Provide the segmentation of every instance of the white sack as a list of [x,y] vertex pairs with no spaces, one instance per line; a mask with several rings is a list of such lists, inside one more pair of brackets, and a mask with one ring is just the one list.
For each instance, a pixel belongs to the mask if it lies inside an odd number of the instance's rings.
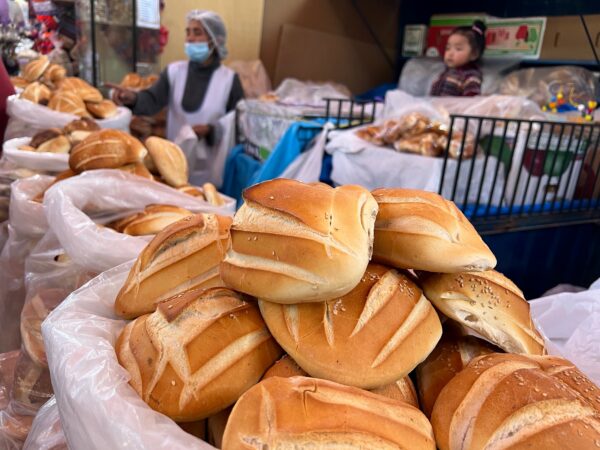
[[65,154],[45,152],[33,152],[20,150],[18,147],[22,145],[27,145],[31,142],[31,137],[22,137],[8,140],[3,143],[3,156],[5,159],[19,167],[37,171],[58,173],[69,169],[69,154]]
[[55,397],[52,397],[38,412],[33,422],[29,433],[23,447],[24,450],[67,450],[67,446],[60,419],[58,408]]

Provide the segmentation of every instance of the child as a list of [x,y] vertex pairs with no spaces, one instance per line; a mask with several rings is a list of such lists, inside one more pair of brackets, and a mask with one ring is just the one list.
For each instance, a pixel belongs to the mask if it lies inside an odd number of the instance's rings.
[[472,26],[465,26],[456,28],[449,37],[444,55],[444,61],[446,68],[432,86],[430,96],[473,96],[481,94],[482,74],[477,63],[485,50],[485,23],[476,20]]

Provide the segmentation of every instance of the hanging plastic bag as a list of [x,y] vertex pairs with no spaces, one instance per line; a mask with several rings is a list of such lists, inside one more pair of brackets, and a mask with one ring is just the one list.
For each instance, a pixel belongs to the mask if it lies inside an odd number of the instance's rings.
[[[7,98],[7,111],[9,119],[5,133],[5,140],[21,137],[31,137],[39,131],[54,127],[61,128],[80,117],[74,115],[55,111],[45,106],[21,99],[18,96],[14,95]],[[101,128],[111,128],[129,132],[129,124],[131,120],[131,111],[123,107],[118,107],[117,114],[110,118],[102,120],[96,120]]]
[[58,408],[55,397],[52,397],[38,412],[34,419],[29,433],[23,447],[24,450],[67,450],[67,446],[65,436],[63,431]]
[[97,170],[82,173],[78,176],[67,179],[49,189],[44,196],[44,204],[49,225],[59,240],[67,255],[79,265],[91,271],[99,273],[137,257],[150,238],[129,236],[100,225],[115,219],[138,211],[150,204],[168,204],[182,207],[197,213],[214,213],[222,215],[233,215],[235,208],[235,200],[225,196],[225,206],[214,206],[201,199],[180,192],[168,186],[116,170]]
[[19,149],[20,146],[29,144],[31,140],[30,136],[21,138],[15,138],[4,142],[3,147],[3,157],[18,167],[25,168],[46,173],[56,173],[64,171],[69,168],[68,160],[70,155],[66,154],[43,152],[38,152],[26,151]]
[[130,376],[118,363],[114,348],[116,340],[126,321],[118,319],[114,314],[114,301],[129,272],[132,263],[130,262],[103,273],[75,292],[50,314],[42,326],[44,339],[57,402],[66,439],[70,448],[96,449],[100,450],[116,448],[154,449],[212,449],[213,447],[186,433],[172,420],[148,407],[128,383]]

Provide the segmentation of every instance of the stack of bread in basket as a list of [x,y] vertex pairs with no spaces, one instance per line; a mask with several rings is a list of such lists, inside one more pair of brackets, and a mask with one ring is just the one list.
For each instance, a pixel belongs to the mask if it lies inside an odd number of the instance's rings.
[[433,193],[403,189],[380,189],[370,192],[358,186],[332,187],[277,178],[251,187],[244,192],[244,203],[233,219],[214,215],[191,215],[161,231],[139,255],[115,301],[115,314],[130,320],[115,344],[119,362],[130,374],[130,385],[150,407],[172,418],[186,430],[223,449],[326,448],[416,449],[591,448],[600,445],[600,390],[568,360],[545,355],[544,341],[530,319],[529,306],[519,288],[495,269],[495,257],[456,205]]

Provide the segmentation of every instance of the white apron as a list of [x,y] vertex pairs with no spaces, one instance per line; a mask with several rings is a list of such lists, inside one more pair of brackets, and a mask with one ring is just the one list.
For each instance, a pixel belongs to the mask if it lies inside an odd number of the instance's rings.
[[182,103],[186,83],[188,68],[188,61],[180,61],[168,65],[168,74],[171,93],[169,103],[167,122],[167,138],[180,146],[186,155],[188,162],[191,184],[200,185],[211,180],[211,167],[215,152],[213,148],[207,145],[204,139],[198,139],[191,126],[201,124],[216,124],[226,113],[226,107],[235,75],[234,71],[222,65],[213,72],[201,107],[196,111],[191,113],[183,110]]

